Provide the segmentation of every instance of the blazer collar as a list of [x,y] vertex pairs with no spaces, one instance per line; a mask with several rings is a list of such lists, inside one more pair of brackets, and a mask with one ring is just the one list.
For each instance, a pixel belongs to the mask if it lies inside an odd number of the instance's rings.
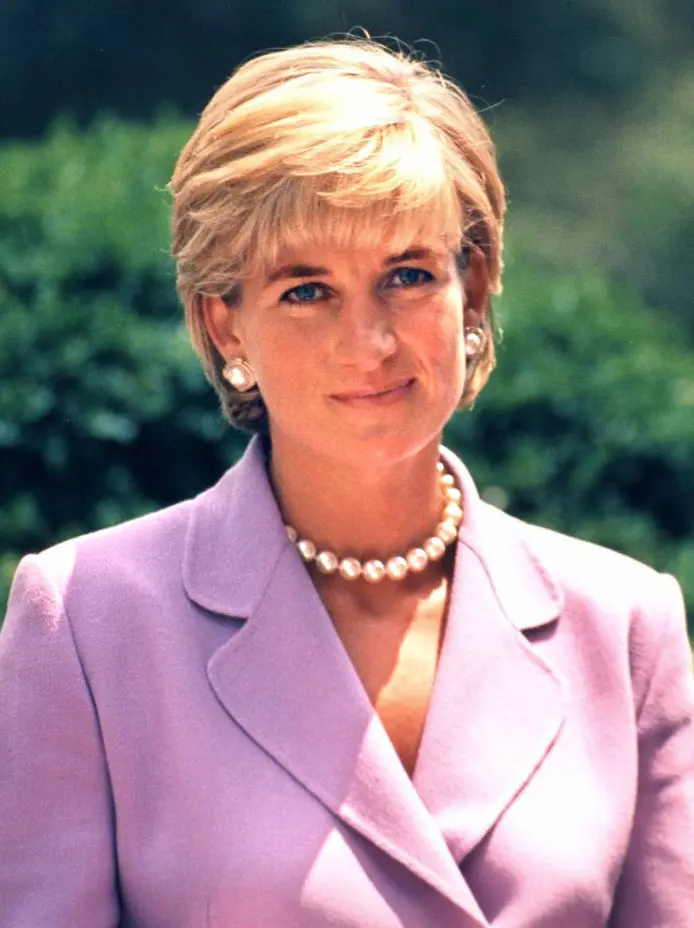
[[[245,618],[253,614],[283,552],[290,547],[267,475],[265,454],[262,440],[255,436],[238,463],[225,474],[217,484],[194,499],[182,569],[184,588],[191,599],[210,611]],[[554,620],[561,613],[562,599],[560,588],[525,539],[529,528],[481,500],[473,479],[458,457],[447,449],[441,448],[442,456],[462,487],[465,501],[465,519],[458,543],[475,553],[507,618],[520,630],[537,628]]]
[[554,742],[563,718],[558,680],[534,654],[520,631],[554,621],[561,605],[557,587],[526,545],[515,522],[482,502],[467,471],[452,453],[442,452],[464,488],[466,509],[465,525],[459,540],[447,631],[414,779],[408,779],[300,559],[287,539],[267,477],[262,444],[255,439],[240,462],[215,486],[194,501],[182,577],[189,597],[209,611],[248,620],[213,655],[207,667],[210,683],[227,712],[241,728],[335,815],[465,911],[474,926],[488,924],[457,864],[484,836],[541,763]]
[[465,508],[465,516],[459,539],[459,546],[463,546],[475,555],[505,615],[518,629],[527,630],[540,627],[553,621],[560,615],[563,604],[563,595],[559,586],[533,549],[531,539],[535,529],[481,500],[473,479],[459,458],[447,449],[441,447],[441,454],[462,488]]
[[184,587],[189,597],[207,610],[224,615],[247,618],[254,613],[275,570],[278,560],[289,545],[278,508],[267,476],[266,461],[262,440],[255,436],[237,464],[224,474],[219,482],[194,500],[185,548],[182,575]]
[[438,824],[455,859],[462,862],[481,841],[542,764],[560,732],[564,716],[560,679],[530,646],[523,632],[550,624],[558,618],[562,605],[562,592],[524,539],[530,529],[480,500],[469,474],[455,456],[442,452],[463,487],[466,513],[457,551],[454,580],[449,603],[449,619],[414,776],[415,789]]

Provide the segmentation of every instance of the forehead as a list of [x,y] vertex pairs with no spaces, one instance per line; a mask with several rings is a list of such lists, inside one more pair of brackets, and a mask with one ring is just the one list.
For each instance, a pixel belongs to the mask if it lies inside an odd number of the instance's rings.
[[287,241],[278,241],[275,247],[261,251],[259,258],[249,269],[249,276],[266,279],[269,283],[291,276],[310,276],[328,272],[339,267],[345,268],[349,266],[361,270],[393,267],[398,264],[410,262],[440,263],[459,253],[463,244],[455,235],[449,240],[442,234],[433,234],[422,235],[419,229],[410,230],[403,228],[389,236],[381,226],[379,235],[370,234],[375,231],[372,227],[365,235],[356,234],[349,236],[332,234],[301,237],[289,236]]
[[322,191],[307,189],[307,185],[288,183],[282,196],[271,196],[269,202],[259,204],[249,217],[252,230],[244,249],[247,260],[246,271],[253,276],[266,274],[279,265],[300,255],[337,251],[379,255],[382,259],[418,246],[440,252],[459,252],[466,232],[463,211],[450,190],[442,190],[424,206],[416,200],[412,201],[403,191],[401,196],[383,197],[368,196],[364,191],[357,200],[336,202],[324,196]]

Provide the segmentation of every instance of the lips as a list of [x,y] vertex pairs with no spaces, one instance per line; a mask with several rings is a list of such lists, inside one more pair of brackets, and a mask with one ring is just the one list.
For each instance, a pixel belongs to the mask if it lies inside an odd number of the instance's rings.
[[384,385],[371,385],[348,391],[332,394],[332,398],[344,401],[363,400],[375,399],[396,392],[413,384],[414,378],[409,377],[397,380]]

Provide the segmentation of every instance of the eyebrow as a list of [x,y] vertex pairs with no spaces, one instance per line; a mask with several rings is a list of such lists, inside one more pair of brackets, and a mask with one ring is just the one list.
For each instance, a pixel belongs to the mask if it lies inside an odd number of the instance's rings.
[[385,260],[384,265],[389,266],[410,260],[421,260],[430,259],[436,257],[436,253],[432,249],[423,247],[412,247],[402,252],[389,257]]
[[323,276],[330,273],[329,269],[325,267],[300,264],[290,264],[279,267],[267,275],[266,281],[269,285],[280,280],[319,276]]
[[[288,264],[279,267],[268,274],[266,280],[267,285],[283,280],[322,276],[330,274],[330,269],[326,267],[301,264]],[[385,259],[384,266],[392,266],[408,260],[420,260],[435,257],[435,253],[430,248],[413,247]]]

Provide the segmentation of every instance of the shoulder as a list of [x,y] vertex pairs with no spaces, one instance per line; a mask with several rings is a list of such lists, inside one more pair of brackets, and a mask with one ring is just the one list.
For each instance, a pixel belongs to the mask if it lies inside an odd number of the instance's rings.
[[105,642],[116,629],[141,627],[158,614],[157,603],[170,614],[170,591],[179,587],[177,583],[193,501],[189,500],[115,526],[69,539],[38,553],[25,556],[18,566],[11,590],[4,630],[16,627],[22,634],[35,633],[49,636],[53,629],[71,629],[67,637],[75,636],[78,644],[86,637]]
[[[676,580],[631,557],[598,544],[524,521],[482,500],[471,475],[461,460],[446,448],[441,448],[441,452],[460,482],[466,501],[466,518],[461,534],[478,553],[497,585],[514,596],[522,600],[524,607],[540,602],[543,597],[552,601],[543,614],[562,612],[564,625],[575,624],[581,628],[591,627],[596,623],[602,627],[626,633],[637,626],[641,615],[658,625],[664,613],[675,612],[683,622],[682,599]],[[529,617],[520,627],[533,627]]]
[[79,623],[84,615],[103,618],[116,610],[133,609],[173,595],[181,590],[180,580],[194,527],[201,513],[209,514],[223,511],[236,483],[238,464],[223,474],[219,481],[192,498],[115,525],[68,539],[37,553],[26,555],[19,563],[12,589],[12,602],[22,601],[29,607],[44,606],[51,600]]
[[207,516],[225,510],[237,482],[239,467],[238,463],[224,473],[217,482],[195,496],[172,505],[115,525],[74,537],[24,558],[20,565],[21,570],[42,574],[49,578],[60,594],[69,594],[71,589],[86,582],[97,591],[105,583],[118,587],[125,582],[129,587],[140,582],[153,582],[155,578],[174,573],[180,574],[190,534],[201,513]]
[[42,576],[52,583],[57,593],[62,596],[67,593],[78,575],[89,574],[96,580],[101,577],[137,576],[145,570],[150,571],[180,560],[194,500],[188,500],[113,526],[68,539],[35,554],[27,555],[20,564],[20,571],[37,577]]
[[562,590],[565,598],[578,599],[588,604],[592,602],[602,606],[613,604],[618,608],[629,608],[640,603],[646,605],[654,595],[658,598],[664,590],[670,590],[674,581],[650,566],[625,554],[602,545],[519,519],[487,503],[480,503],[489,537],[512,537],[522,545],[539,567],[547,571]]
[[267,475],[265,453],[259,442],[253,440],[242,457],[212,486],[194,498],[112,528],[77,537],[22,561],[14,584],[14,600],[37,596],[42,603],[48,598],[63,603],[66,615],[81,627],[155,627],[163,622],[186,621],[193,606],[226,615],[245,615],[262,593],[263,585],[288,542]]
[[664,646],[673,647],[686,662],[691,661],[684,604],[680,586],[674,578],[624,554],[600,545],[520,520],[485,504],[486,517],[498,532],[509,532],[519,539],[534,561],[550,577],[560,593],[561,607],[559,622],[564,634],[590,643],[590,651],[596,658],[621,655],[628,664],[635,692],[644,692]]
[[547,568],[557,580],[567,598],[606,607],[630,609],[649,605],[654,596],[656,600],[673,587],[672,578],[667,578],[652,567],[625,554],[604,546],[521,520],[500,512],[500,518],[523,542]]

